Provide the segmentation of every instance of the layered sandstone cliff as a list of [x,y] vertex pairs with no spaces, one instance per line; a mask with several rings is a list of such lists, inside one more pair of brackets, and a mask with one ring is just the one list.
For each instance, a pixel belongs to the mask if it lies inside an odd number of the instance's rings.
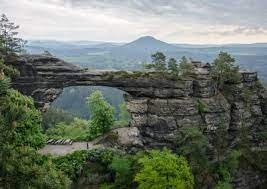
[[[178,135],[182,128],[195,127],[202,127],[212,142],[214,134],[219,127],[223,127],[228,133],[229,147],[235,146],[239,130],[244,127],[248,128],[251,141],[253,142],[255,148],[266,148],[266,139],[258,138],[258,133],[267,129],[267,90],[261,85],[255,72],[241,72],[242,78],[240,82],[232,83],[226,83],[222,89],[218,90],[215,83],[210,76],[209,71],[209,65],[199,63],[195,65],[195,73],[193,76],[181,78],[171,78],[166,74],[116,71],[101,71],[84,69],[65,62],[57,58],[45,55],[28,55],[20,57],[17,61],[12,63],[20,72],[20,76],[13,78],[13,87],[17,89],[26,95],[32,96],[39,108],[44,111],[48,108],[49,104],[59,96],[64,87],[75,86],[106,86],[118,88],[126,92],[125,98],[128,110],[132,117],[130,126],[137,128],[127,134],[123,132],[123,139],[132,139],[128,141],[123,140],[123,145],[146,148],[166,146],[174,148]],[[249,182],[264,182],[264,180],[254,172],[249,171],[247,172],[239,172],[240,176],[235,179],[235,184],[236,188],[254,188]]]

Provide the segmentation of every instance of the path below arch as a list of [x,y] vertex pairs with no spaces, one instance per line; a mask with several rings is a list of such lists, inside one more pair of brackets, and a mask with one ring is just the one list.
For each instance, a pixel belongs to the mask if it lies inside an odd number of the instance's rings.
[[[73,142],[72,145],[47,145],[43,148],[39,150],[39,154],[40,153],[44,155],[60,156],[64,156],[65,155],[73,152],[79,150],[86,150],[87,148],[87,142]],[[93,149],[97,147],[99,147],[99,145],[95,145],[91,142],[88,142],[88,149]]]

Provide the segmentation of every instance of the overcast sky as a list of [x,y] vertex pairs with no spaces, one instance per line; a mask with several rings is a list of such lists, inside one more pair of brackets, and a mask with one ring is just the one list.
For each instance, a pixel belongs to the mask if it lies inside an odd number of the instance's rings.
[[168,42],[177,43],[241,43],[267,42],[267,0],[162,0],[0,0],[0,13],[5,13],[11,20],[20,25],[20,34],[27,39],[80,40],[126,42],[145,35],[149,35]]

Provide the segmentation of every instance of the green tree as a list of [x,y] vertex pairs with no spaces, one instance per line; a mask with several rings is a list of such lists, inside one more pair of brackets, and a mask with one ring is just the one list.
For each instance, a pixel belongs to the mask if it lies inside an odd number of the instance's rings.
[[[63,174],[55,169],[50,158],[39,154],[36,149],[37,149],[44,145],[45,139],[41,129],[41,116],[39,111],[35,109],[33,101],[31,98],[24,96],[17,91],[10,89],[9,77],[17,73],[17,71],[10,66],[5,64],[0,60],[0,171],[0,188],[19,188],[23,189],[34,188],[49,188],[53,189],[62,188],[68,188],[69,184],[69,179]],[[5,41],[3,41],[3,36],[0,35],[0,47],[6,47]],[[12,54],[16,53],[14,45],[8,53]]]
[[194,187],[194,180],[189,166],[185,158],[181,157],[182,156],[177,156],[170,151],[166,149],[162,151],[152,150],[149,154],[140,159],[139,162],[142,166],[141,170],[137,173],[135,177],[135,181],[139,184],[138,187],[140,189],[168,189],[172,188],[181,189],[189,189]]
[[34,148],[38,148],[44,145],[45,140],[45,136],[42,132],[41,125],[41,116],[40,111],[36,110],[32,99],[28,97],[21,95],[19,92],[12,89],[8,89],[4,98],[1,104],[0,111],[1,111],[0,115],[2,118],[3,122],[0,127],[0,141],[3,145],[4,143],[11,144],[17,146],[29,146]]
[[91,121],[90,132],[93,137],[98,136],[98,135],[106,132],[114,125],[115,119],[115,111],[113,107],[105,100],[101,92],[99,91],[94,91],[87,99],[87,101],[91,115]]
[[235,63],[235,59],[229,54],[225,52],[220,52],[217,58],[213,61],[211,70],[211,74],[212,76],[215,80],[217,84],[218,89],[221,89],[224,83],[227,82],[236,82],[240,81],[240,75],[238,71],[239,69],[240,68],[233,63]]
[[193,72],[193,68],[192,64],[189,63],[188,59],[184,56],[183,56],[180,61],[179,64],[179,70],[181,75],[184,76],[192,73]]
[[176,59],[172,58],[170,58],[168,62],[168,69],[171,73],[172,75],[177,76],[179,75],[177,62]]
[[129,124],[129,122],[131,118],[131,117],[128,111],[127,110],[126,104],[124,103],[123,103],[119,105],[120,110],[119,115],[119,125],[123,126],[127,126],[125,125]]
[[[58,172],[52,164],[50,158],[41,155],[35,150],[44,144],[44,136],[41,131],[41,121],[40,112],[35,109],[32,99],[22,95],[18,92],[9,88],[9,84],[5,82],[5,87],[0,89],[0,157],[0,188],[49,188],[53,189],[60,188],[67,188],[69,184],[68,178],[60,172]],[[0,86],[6,78],[3,74],[0,80]]]
[[10,55],[13,55],[22,51],[24,46],[26,42],[20,38],[16,37],[18,34],[18,32],[16,30],[20,27],[14,23],[9,21],[9,20],[5,14],[2,14],[0,20],[0,58],[2,55],[5,59],[6,58]]
[[165,71],[166,69],[166,56],[161,52],[156,52],[156,53],[151,55],[152,62],[153,66],[156,71]]
[[131,185],[134,178],[133,177],[132,162],[128,159],[126,157],[114,156],[113,158],[110,166],[113,171],[115,172],[116,176],[114,186],[114,188],[126,189],[131,188]]
[[195,180],[195,184],[200,188],[204,188],[206,186],[211,185],[215,182],[214,175],[212,171],[212,166],[209,160],[207,155],[209,143],[208,139],[202,132],[200,128],[195,127],[193,128],[185,128],[181,130],[180,135],[178,135],[177,142],[177,153],[182,155],[186,157],[188,160],[192,169],[192,171],[194,175]]

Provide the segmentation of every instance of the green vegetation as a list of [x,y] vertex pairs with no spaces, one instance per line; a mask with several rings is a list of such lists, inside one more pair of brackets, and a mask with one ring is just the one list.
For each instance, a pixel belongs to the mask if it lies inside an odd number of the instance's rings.
[[74,121],[74,115],[73,115],[70,113],[58,108],[51,108],[53,107],[49,108],[47,112],[46,112],[41,116],[43,117],[42,124],[43,128],[46,130],[53,127],[58,124],[64,122],[65,124],[69,124]]
[[[9,77],[17,73],[11,66],[4,64],[0,59],[0,131],[0,188],[49,188],[54,189],[67,188],[69,184],[69,179],[61,172],[56,170],[49,157],[43,156],[37,153],[37,149],[43,146],[45,141],[45,137],[41,128],[41,116],[40,112],[36,110],[32,99],[21,94],[19,92],[9,88]],[[8,19],[3,15],[0,21],[0,46],[4,48],[0,50],[0,54],[6,59],[17,52],[19,51],[18,41],[14,36],[13,30],[17,28],[13,23],[9,23]],[[12,33],[8,33],[9,30]]]
[[[33,100],[29,97],[24,96],[17,91],[10,88],[10,78],[18,73],[12,66],[7,64],[1,58],[0,66],[0,188],[20,188],[24,189],[35,188],[63,189],[70,188],[71,184],[75,185],[83,181],[87,184],[95,184],[101,188],[120,189],[136,188],[145,189],[166,189],[173,188],[190,189],[195,187],[202,188],[228,189],[232,188],[233,177],[238,169],[249,167],[258,171],[263,171],[266,164],[266,152],[252,151],[251,135],[250,131],[243,122],[236,135],[237,141],[234,147],[229,147],[229,133],[222,120],[216,131],[203,134],[205,130],[201,127],[187,128],[181,128],[177,140],[177,145],[173,152],[165,148],[161,150],[154,150],[132,154],[113,149],[101,149],[77,151],[62,157],[52,157],[39,154],[37,150],[45,145],[46,138],[42,129],[42,115],[34,106]],[[46,129],[46,135],[51,138],[66,138],[76,140],[91,140],[107,132],[114,124],[125,125],[131,120],[124,103],[120,107],[119,119],[116,124],[114,108],[110,105],[99,91],[95,91],[88,98],[88,104],[91,114],[91,120],[82,120],[60,110],[52,110],[44,115],[43,125]],[[174,78],[178,76],[191,75],[192,67],[184,56],[178,66],[176,60],[172,58],[168,60],[168,70],[166,66],[166,56],[159,52],[152,56],[154,73],[135,72],[131,75],[135,77],[144,76],[152,76],[149,74],[170,75]],[[0,54],[5,60],[21,52],[22,40],[15,38],[17,26],[11,22],[3,15],[0,21]],[[212,74],[218,83],[220,89],[225,82],[235,82],[239,81],[238,68],[234,66],[234,59],[226,53],[221,52],[212,65]],[[207,106],[204,101],[197,99],[196,104],[199,114],[207,113]],[[241,96],[246,100],[251,101],[252,92],[243,90]],[[266,132],[258,132],[257,140],[266,140]],[[111,138],[113,139],[117,137],[116,132]],[[129,75],[126,71],[120,73]]]
[[[181,134],[177,140],[178,150],[178,154],[184,155],[188,159],[194,175],[195,180],[195,184],[200,188],[204,188],[205,186],[209,186],[213,188],[222,188],[223,186],[227,186],[232,187],[231,185],[232,177],[237,169],[239,165],[240,150],[233,150],[229,153],[219,150],[222,145],[225,150],[225,143],[219,138],[223,136],[224,132],[219,132],[218,135],[216,131],[217,138],[215,135],[214,137],[215,143],[214,141],[215,152],[217,155],[214,161],[209,160],[208,152],[210,151],[208,138],[202,133],[204,132],[197,128],[188,128],[182,130]],[[218,143],[222,142],[222,144]]]
[[129,123],[131,119],[131,117],[128,111],[127,110],[126,105],[127,104],[123,103],[119,105],[120,108],[119,119],[116,123],[116,125],[123,126],[127,126]]
[[214,61],[212,64],[211,74],[213,78],[214,78],[217,84],[217,86],[220,90],[222,88],[225,82],[233,82],[235,83],[240,81],[240,75],[239,71],[238,73],[239,67],[234,64],[235,63],[235,59],[229,54],[225,52],[220,52],[218,56]]
[[23,51],[23,47],[26,42],[20,38],[16,37],[18,33],[16,30],[20,27],[14,23],[9,21],[9,20],[5,14],[2,14],[0,20],[0,59],[1,57],[4,58],[6,60],[8,57],[11,58],[11,56],[16,56],[16,53],[19,53]]
[[87,120],[76,118],[74,118],[68,114],[63,115],[59,115],[56,114],[59,110],[51,111],[56,113],[55,114],[49,113],[46,119],[50,119],[50,116],[55,125],[49,128],[46,133],[49,138],[56,139],[71,139],[75,141],[85,141],[92,140],[108,131],[115,124],[118,126],[126,126],[130,120],[130,116],[126,109],[126,105],[121,103],[120,108],[119,120],[115,122],[115,114],[114,109],[105,99],[100,91],[94,91],[88,98],[88,104],[91,116],[91,120]]
[[61,122],[50,128],[46,131],[46,135],[51,139],[70,139],[76,141],[86,141],[94,138],[90,135],[90,121],[84,120],[78,118],[74,118],[74,120],[68,124],[64,122]]
[[67,155],[61,157],[57,157],[53,159],[53,163],[56,167],[59,170],[65,173],[72,181],[76,181],[81,173],[82,170],[86,163],[86,161],[88,157],[88,151],[84,150],[82,151],[77,151]]
[[150,68],[154,68],[156,71],[161,72],[166,70],[166,56],[161,52],[156,52],[156,53],[151,55],[152,63],[152,64],[147,65],[149,69]]
[[88,97],[88,103],[91,114],[91,118],[90,135],[91,133],[92,137],[95,137],[101,134],[105,133],[114,125],[115,121],[115,115],[114,108],[107,102],[105,100],[101,92],[99,91],[94,91],[96,92],[92,93],[90,97]]
[[172,58],[170,58],[168,62],[168,69],[172,75],[177,75],[178,77],[178,67],[176,59]]
[[[135,155],[128,155],[120,151],[105,149],[94,149],[96,150],[82,151],[77,151],[71,154],[61,157],[54,158],[53,162],[58,170],[69,176],[74,182],[73,184],[78,186],[80,177],[84,181],[88,180],[84,185],[90,185],[90,183],[99,183],[102,188],[116,189],[118,188],[122,189],[135,188],[185,188],[193,188],[194,182],[190,169],[185,158],[176,155],[165,148],[163,151],[153,150],[147,153],[138,153]],[[96,174],[98,178],[94,178]]]
[[[158,52],[156,53],[151,55],[152,61],[152,63],[150,64],[146,64],[146,68],[149,69],[154,69],[156,73],[159,72],[161,72],[160,73],[159,77],[164,76],[165,78],[174,79],[180,79],[180,77],[190,76],[193,72],[193,65],[189,62],[185,56],[182,57],[178,65],[176,59],[172,58],[169,59],[167,63],[166,62],[166,57],[162,52]],[[151,76],[153,74],[147,74]],[[155,73],[153,75],[155,78]],[[167,64],[167,68],[166,66]]]
[[134,162],[129,157],[117,156],[118,155],[114,156],[110,165],[111,170],[115,173],[115,180],[114,184],[110,185],[114,188],[118,188],[125,189],[131,188],[132,183],[134,179],[134,171],[133,166]]
[[6,91],[6,95],[1,99],[5,99],[1,103],[1,108],[0,106],[1,114],[1,137],[2,143],[7,143],[5,142],[11,143],[16,146],[29,146],[35,148],[39,148],[44,144],[45,138],[42,133],[41,126],[41,117],[40,112],[35,109],[34,104],[32,99],[28,97],[22,95],[17,91],[10,89]]
[[200,115],[201,113],[201,115],[204,114],[206,111],[207,113],[207,107],[206,103],[202,100],[201,99],[197,99],[196,103],[197,109]]
[[185,56],[183,56],[180,61],[179,67],[180,75],[185,76],[191,74],[192,74],[193,70],[193,68],[192,63],[191,65]]
[[149,154],[144,156],[143,158],[139,159],[139,162],[142,166],[141,170],[137,174],[135,177],[136,182],[139,184],[138,188],[143,189],[155,188],[156,189],[166,188],[189,189],[194,187],[194,180],[189,166],[185,158],[177,156],[166,149],[162,151],[152,150]]

